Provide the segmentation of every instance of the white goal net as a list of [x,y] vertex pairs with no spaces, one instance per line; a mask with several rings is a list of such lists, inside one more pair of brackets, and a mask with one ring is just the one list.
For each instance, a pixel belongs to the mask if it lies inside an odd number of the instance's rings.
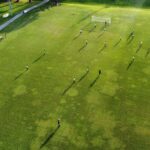
[[111,18],[109,17],[104,17],[92,16],[92,20],[91,18],[92,22],[98,22],[103,23],[108,22],[106,23],[111,24]]

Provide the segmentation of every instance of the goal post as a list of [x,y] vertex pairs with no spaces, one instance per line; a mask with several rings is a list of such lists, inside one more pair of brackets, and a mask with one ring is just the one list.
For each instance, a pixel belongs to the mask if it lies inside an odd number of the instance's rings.
[[91,21],[94,22],[98,22],[103,23],[108,22],[106,23],[111,24],[111,22],[112,22],[110,17],[102,17],[96,16],[92,16]]

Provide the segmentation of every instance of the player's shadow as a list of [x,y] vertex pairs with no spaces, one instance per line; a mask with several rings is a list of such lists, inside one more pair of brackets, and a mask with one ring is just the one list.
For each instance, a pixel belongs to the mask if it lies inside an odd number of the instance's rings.
[[96,28],[97,27],[92,27],[89,31],[89,33],[94,32],[94,31]]
[[15,77],[14,80],[16,80],[20,78],[24,75],[24,73],[28,71],[29,70],[24,70],[24,71]]
[[119,41],[115,43],[113,47],[117,47],[121,42],[123,40],[119,39]]
[[133,65],[134,61],[131,61],[128,65],[126,69],[128,71],[131,67]]
[[137,54],[140,50],[141,50],[142,46],[139,46],[136,51]]
[[97,38],[99,38],[103,36],[105,32],[104,31],[100,34],[99,34]]
[[85,44],[85,45],[81,47],[78,51],[80,52],[86,48],[87,46],[87,44]]
[[131,43],[134,39],[134,37],[130,38],[128,41],[127,39],[127,43],[128,45],[131,44]]
[[89,86],[89,88],[92,88],[96,83],[100,77],[100,74],[98,74],[98,75]]
[[37,62],[42,59],[45,55],[45,53],[43,54],[33,61],[32,64],[36,63]]
[[128,35],[127,40],[128,42],[130,39],[135,37],[134,34],[134,32],[132,32]]
[[78,39],[81,35],[81,33],[78,34],[78,35],[73,38],[73,40],[74,40]]
[[98,53],[99,53],[103,52],[106,48],[106,46],[103,46]]
[[57,126],[57,128],[47,137],[45,141],[41,144],[40,149],[44,147],[53,137],[56,133],[60,127],[61,126]]
[[127,41],[129,41],[131,39],[132,35],[131,34],[127,37]]
[[62,96],[66,94],[72,87],[75,83],[75,81],[74,81],[63,91]]
[[91,24],[91,22],[87,24],[82,28],[82,30],[86,30]]
[[145,56],[145,58],[149,56],[148,55],[150,54],[150,48],[149,48],[146,53]]
[[89,71],[90,70],[86,71],[86,73],[82,75],[78,81],[79,82],[80,82],[88,75]]

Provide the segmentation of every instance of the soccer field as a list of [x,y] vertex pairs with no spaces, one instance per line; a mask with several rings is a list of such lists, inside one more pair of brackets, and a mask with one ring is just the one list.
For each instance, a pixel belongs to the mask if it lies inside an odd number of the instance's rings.
[[[104,150],[149,150],[150,146],[150,27],[150,10],[130,7],[120,7],[108,5],[101,5],[63,4],[60,6],[35,12],[24,16],[5,29],[6,34],[6,38],[0,42],[0,143],[0,150]],[[104,17],[110,17],[113,22],[105,28],[105,23],[98,23],[91,22],[91,16]],[[134,37],[127,38],[134,31]],[[57,124],[60,117],[60,128]],[[98,73],[101,69],[101,74]]]

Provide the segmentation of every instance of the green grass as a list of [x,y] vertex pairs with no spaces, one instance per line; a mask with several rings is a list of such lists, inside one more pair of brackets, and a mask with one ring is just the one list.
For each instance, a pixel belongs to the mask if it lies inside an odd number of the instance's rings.
[[[69,4],[63,4],[62,6],[42,11],[38,13],[33,13],[23,17],[15,22],[6,29],[7,34],[7,38],[0,43],[0,131],[0,149],[5,150],[38,150],[40,146],[49,134],[53,132],[57,126],[57,119],[61,117],[61,127],[42,149],[45,150],[149,150],[150,144],[150,94],[149,90],[150,86],[150,63],[149,56],[145,57],[147,50],[150,46],[149,41],[150,34],[149,30],[150,22],[150,13],[149,9],[124,8],[118,7],[105,7],[105,5],[91,5]],[[90,20],[87,16],[93,13],[97,16],[108,16],[112,18],[112,23],[103,36],[98,38],[103,29],[103,24],[97,23],[97,28],[89,34],[88,30],[92,28],[94,24],[89,24]],[[80,83],[76,83],[63,97],[62,93],[67,86],[72,83],[74,77],[78,80],[85,72],[87,67],[89,67],[89,74]],[[133,29],[135,32],[135,38],[132,43],[128,45],[126,40],[128,35]],[[98,73],[99,68],[103,71],[100,78],[92,88],[89,88],[90,83],[94,80]],[[14,80],[15,77],[23,71],[26,65],[29,65],[29,70],[18,79]],[[127,72],[126,68],[133,56],[135,56],[135,62]],[[34,64],[30,64],[41,55],[45,49],[47,54]],[[136,54],[135,52],[141,39],[143,42],[143,48]],[[86,39],[89,41],[88,46],[80,52],[78,51],[84,44]],[[83,34],[75,40],[73,40],[83,26],[84,28]],[[109,46],[102,52],[98,53],[103,46],[106,40]],[[121,43],[115,47],[113,46],[119,39],[121,35],[122,39]]]

